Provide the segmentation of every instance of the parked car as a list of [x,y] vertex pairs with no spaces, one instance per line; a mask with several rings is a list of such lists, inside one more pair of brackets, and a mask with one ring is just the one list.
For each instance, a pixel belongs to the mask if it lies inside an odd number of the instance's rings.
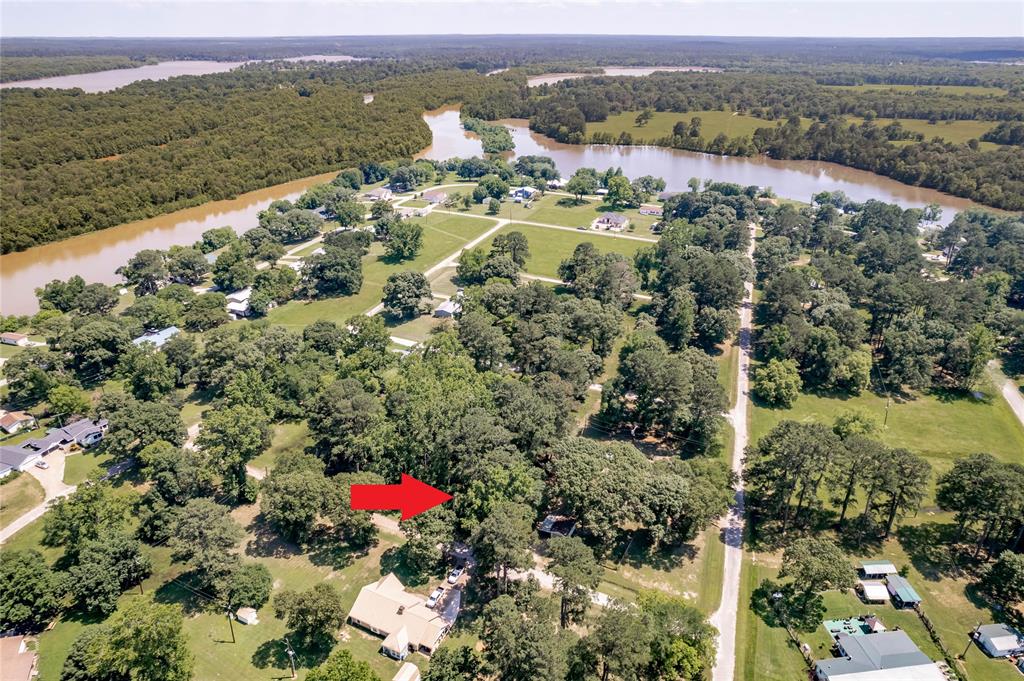
[[38,468],[43,469],[48,469],[49,467],[49,463],[43,460],[37,460],[34,465]]
[[426,603],[426,608],[433,608],[438,602],[444,592],[444,588],[439,586],[431,594]]
[[461,577],[464,572],[464,567],[457,567],[450,572],[447,579],[448,583],[453,584],[457,583],[458,579]]

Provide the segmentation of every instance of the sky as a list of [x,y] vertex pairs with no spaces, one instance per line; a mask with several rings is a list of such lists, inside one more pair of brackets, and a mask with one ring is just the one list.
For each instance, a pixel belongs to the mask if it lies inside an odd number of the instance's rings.
[[507,0],[1,0],[0,5],[0,36],[230,37],[265,36],[448,34],[611,34],[851,37],[949,37],[1024,36],[1024,0],[787,0]]

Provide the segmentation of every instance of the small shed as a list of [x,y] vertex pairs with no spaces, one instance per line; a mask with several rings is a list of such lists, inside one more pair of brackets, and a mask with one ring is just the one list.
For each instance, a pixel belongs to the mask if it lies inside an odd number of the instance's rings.
[[254,608],[248,607],[242,607],[237,610],[235,614],[235,619],[240,622],[247,625],[255,625],[259,623],[258,614]]
[[875,580],[862,580],[858,582],[857,589],[861,596],[862,600],[868,603],[883,603],[889,601],[889,593],[885,583]]
[[649,215],[659,217],[663,217],[663,208],[659,206],[645,204],[640,206],[639,211],[640,215]]
[[1004,624],[988,624],[979,627],[973,635],[979,646],[991,657],[1006,657],[1012,655],[1024,654],[1024,635],[1011,626]]
[[421,674],[418,668],[410,662],[404,662],[399,669],[399,670],[393,678],[392,681],[421,681]]
[[887,588],[893,603],[897,608],[907,607],[911,607],[921,602],[921,597],[905,578],[894,574],[887,577]]
[[860,570],[865,577],[884,577],[891,574],[897,574],[898,570],[892,562],[881,560],[875,560],[873,561],[863,561],[860,566]]
[[576,521],[568,516],[553,514],[548,514],[538,526],[538,531],[541,538],[562,537],[570,537],[574,534],[576,527]]

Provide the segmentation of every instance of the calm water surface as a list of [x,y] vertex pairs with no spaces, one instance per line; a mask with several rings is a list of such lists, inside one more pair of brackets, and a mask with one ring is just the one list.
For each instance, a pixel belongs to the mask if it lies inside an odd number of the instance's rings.
[[[140,80],[163,80],[177,76],[190,75],[196,76],[229,71],[248,62],[240,61],[218,61],[189,60],[185,61],[167,61],[135,68],[118,69],[5,83],[0,84],[0,88],[22,87],[27,88],[54,88],[61,89],[80,88],[86,92],[93,93],[110,91]],[[337,62],[353,61],[357,58],[345,55],[310,55],[283,59],[292,62],[304,61]]]
[[[610,66],[603,68],[603,75],[612,76],[645,76],[657,72],[722,72],[719,68],[696,66],[671,66],[649,67],[632,67]],[[553,84],[565,80],[582,78],[595,75],[591,73],[583,73],[567,72],[565,73],[553,73],[534,76],[527,79],[528,86],[532,87],[544,84]],[[490,72],[497,73],[501,70]]]
[[[807,161],[779,161],[763,158],[732,158],[654,147],[624,147],[605,145],[566,145],[529,131],[524,120],[506,120],[516,143],[515,154],[552,156],[564,177],[583,166],[601,169],[620,166],[629,178],[648,174],[665,178],[669,190],[685,191],[687,179],[694,177],[771,187],[779,196],[806,201],[816,192],[841,190],[857,202],[872,198],[917,208],[933,202],[943,206],[945,222],[956,212],[978,204],[931,190],[909,186],[884,177],[830,163]],[[139,250],[194,242],[208,228],[229,225],[240,233],[257,225],[259,212],[276,199],[294,199],[312,185],[330,180],[336,173],[327,173],[245,194],[233,200],[215,202],[33,248],[23,252],[0,256],[0,310],[4,314],[28,314],[38,309],[33,290],[56,278],[65,279],[77,273],[90,282],[118,283],[115,270]],[[448,107],[425,113],[424,118],[433,132],[433,143],[419,154],[419,158],[442,159],[482,155],[479,137],[462,129],[457,108]]]

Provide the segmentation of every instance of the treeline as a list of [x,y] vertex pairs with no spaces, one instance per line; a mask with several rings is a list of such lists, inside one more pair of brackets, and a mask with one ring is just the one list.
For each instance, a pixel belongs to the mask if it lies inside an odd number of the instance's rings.
[[513,150],[515,145],[510,132],[505,126],[492,124],[476,118],[466,117],[460,119],[464,128],[480,136],[484,153],[499,153]]
[[[499,99],[466,102],[467,114],[529,117],[531,129],[567,143],[633,143],[630,134],[587,136],[587,125],[623,111],[642,110],[674,111],[731,110],[765,119],[765,126],[756,130],[753,136],[730,138],[721,133],[710,141],[701,135],[699,124],[677,125],[672,135],[656,140],[660,145],[712,153],[740,155],[766,154],[774,158],[825,160],[881,174],[908,184],[929,187],[1009,210],[1024,210],[1024,157],[1017,146],[1008,145],[991,151],[981,149],[977,140],[956,144],[936,139],[924,140],[896,125],[879,126],[869,122],[876,117],[907,117],[934,120],[1001,119],[1005,122],[990,134],[990,140],[1015,141],[1024,108],[1012,95],[979,98],[931,91],[905,92],[881,91],[853,92],[818,86],[810,78],[729,74],[656,74],[643,78],[589,78],[526,90],[512,88]],[[869,121],[858,125],[846,122],[845,116],[862,116]],[[809,126],[800,117],[814,119]]]
[[[4,215],[3,252],[8,252],[218,199],[329,170],[411,156],[430,143],[430,132],[421,117],[422,110],[460,99],[475,90],[493,87],[485,77],[466,71],[419,73],[402,68],[368,65],[359,70],[270,66],[202,77],[136,84],[110,93],[84,94],[80,91],[14,90],[4,93],[0,162],[8,182],[0,202]],[[364,105],[360,93],[368,83],[376,83],[379,94],[371,106]],[[343,79],[359,83],[360,91],[343,85]]]
[[66,75],[88,73],[107,70],[134,68],[148,64],[157,63],[155,59],[143,59],[113,55],[91,55],[87,56],[20,57],[4,56],[3,67],[0,71],[0,82],[11,82]]

